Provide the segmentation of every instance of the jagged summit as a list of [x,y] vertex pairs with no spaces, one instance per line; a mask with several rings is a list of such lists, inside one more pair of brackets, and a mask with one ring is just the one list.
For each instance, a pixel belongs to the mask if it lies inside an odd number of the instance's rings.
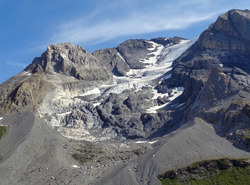
[[237,54],[250,55],[250,31],[249,33],[250,25],[250,10],[231,10],[226,13],[220,16],[215,23],[211,25],[207,30],[202,33],[195,47],[203,50],[208,49],[220,51],[225,51]]
[[31,65],[28,66],[24,71],[30,71],[33,73],[39,72],[43,72],[51,74],[57,73],[65,75],[74,77],[80,80],[92,81],[93,80],[102,80],[107,81],[112,79],[111,73],[103,66],[99,60],[98,60],[85,50],[79,45],[75,46],[71,43],[62,43],[60,44],[55,44],[49,45],[46,51],[39,57],[34,59]]
[[208,77],[212,68],[217,67],[230,68],[234,68],[236,67],[248,73],[250,72],[250,67],[249,63],[250,59],[250,21],[249,17],[250,11],[248,10],[231,10],[226,13],[220,16],[215,23],[211,24],[209,28],[203,32],[196,43],[180,57],[175,61],[174,60],[172,75],[172,80],[175,80],[174,84],[184,85],[191,78],[199,79],[205,81]]

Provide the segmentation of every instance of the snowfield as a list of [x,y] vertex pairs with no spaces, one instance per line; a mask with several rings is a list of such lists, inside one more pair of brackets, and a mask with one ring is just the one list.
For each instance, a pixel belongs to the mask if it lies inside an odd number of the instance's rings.
[[[152,81],[158,79],[163,75],[168,72],[172,69],[172,62],[177,58],[197,41],[197,39],[192,39],[194,40],[184,40],[179,43],[181,44],[177,44],[166,48],[164,46],[157,44],[151,41],[150,42],[153,46],[154,47],[147,50],[153,51],[147,55],[149,56],[145,59],[141,59],[141,63],[142,62],[147,64],[145,68],[143,69],[132,69],[128,72],[127,73],[125,77],[119,77],[115,76],[116,82],[117,84],[115,85],[110,89],[106,92],[106,96],[109,93],[120,93],[127,89],[131,89],[133,88],[138,90],[144,87],[152,84]],[[171,74],[164,77],[165,79],[171,77]]]

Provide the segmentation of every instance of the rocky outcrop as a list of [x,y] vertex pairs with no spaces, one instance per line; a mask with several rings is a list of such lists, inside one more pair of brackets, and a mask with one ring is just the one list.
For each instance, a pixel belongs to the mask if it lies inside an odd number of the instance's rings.
[[62,122],[63,126],[74,128],[78,128],[82,126],[86,130],[98,127],[101,127],[102,123],[103,123],[98,114],[95,108],[92,104],[85,104],[87,105],[82,105],[78,107],[73,108],[72,112],[63,119]]
[[[114,75],[121,76],[126,76],[126,73],[131,69],[142,69],[146,66],[145,65],[141,60],[145,60],[150,52],[148,49],[154,49],[151,41],[146,40],[142,39],[132,39],[126,41],[122,43],[116,48],[110,48],[98,50],[93,52],[93,56],[100,60],[106,67],[112,71]],[[162,38],[154,39],[155,43],[164,44],[170,43],[172,44],[178,42],[178,38],[170,40],[167,41]]]
[[5,114],[9,114],[16,111],[24,109],[32,111],[35,111],[42,102],[45,95],[50,88],[51,88],[47,82],[42,74],[37,74],[35,75],[25,79],[18,84],[19,85],[16,84],[12,81],[13,84],[8,86],[8,84],[2,84],[5,85],[1,90],[2,93],[0,102],[1,108],[1,109]]
[[136,39],[132,40],[128,40],[122,43],[117,47],[117,51],[119,52],[131,69],[142,69],[146,65],[139,61],[142,59],[145,59],[150,51],[148,51],[149,48],[153,48],[152,43],[148,42],[147,40],[141,39]]
[[89,89],[90,89],[101,84],[113,83],[113,74],[101,64],[99,60],[86,51],[80,46],[75,46],[70,43],[63,43],[65,44],[50,45],[44,53],[39,57],[34,59],[32,63],[22,72],[0,86],[1,96],[0,102],[1,106],[1,111],[7,114],[25,108],[29,110],[36,111],[38,107],[43,101],[47,93],[56,88],[62,88],[68,93],[72,95],[76,93],[82,93]]
[[112,75],[110,71],[109,71],[94,57],[80,46],[75,46],[70,43],[62,43],[64,44],[51,45],[47,48],[46,52],[41,55],[41,57],[35,58],[32,63],[32,64],[27,67],[24,71],[32,71],[32,73],[40,72],[44,72],[48,74],[53,74],[57,73],[69,76],[75,77],[76,79],[88,81],[100,80],[103,81],[108,81],[112,80]]
[[[193,105],[194,109],[193,111],[194,113],[199,111],[201,107],[205,108],[209,107],[213,107],[213,106],[216,102],[224,100],[231,97],[232,96],[236,95],[241,89],[239,86],[232,78],[216,68],[214,68],[211,72],[207,81],[204,86],[200,92]],[[194,107],[198,107],[196,108],[194,108]]]
[[250,56],[250,31],[249,33],[250,25],[250,10],[230,10],[230,11],[220,16],[215,23],[210,26],[207,30],[202,33],[195,47],[200,50],[204,50],[211,49],[211,50],[231,52],[233,54],[246,55]]
[[151,115],[145,114],[146,109],[153,106],[157,105],[157,101],[152,99],[152,94],[148,89],[143,89],[143,90],[136,92],[131,91],[127,90],[120,94],[111,94],[101,105],[97,106],[97,111],[100,117],[104,124],[103,125],[104,129],[106,127],[114,128],[118,136],[132,139],[137,138],[144,137],[150,133],[158,127],[160,123],[159,119],[157,115]]
[[107,48],[109,49],[104,49],[95,51],[93,52],[93,56],[100,60],[111,72],[112,70],[112,73],[118,76],[125,76],[126,74],[130,69],[129,65],[126,62],[123,58],[119,53],[116,48]]
[[184,40],[188,40],[187,39],[179,37],[178,37],[174,36],[176,37],[170,38],[160,37],[152,39],[150,40],[158,44],[160,44],[164,46],[166,46],[178,44],[182,41]]

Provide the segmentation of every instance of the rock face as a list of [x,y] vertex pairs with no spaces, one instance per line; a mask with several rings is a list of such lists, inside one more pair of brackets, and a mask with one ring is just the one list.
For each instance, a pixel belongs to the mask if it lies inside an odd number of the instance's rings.
[[134,39],[128,40],[122,43],[116,48],[110,48],[98,50],[93,52],[93,56],[100,60],[114,75],[119,76],[126,76],[127,72],[131,69],[144,69],[147,65],[147,63],[142,61],[146,61],[151,57],[155,55],[151,53],[153,52],[151,51],[157,51],[157,48],[155,48],[155,45],[162,46],[166,47],[178,44],[182,41],[188,40],[180,37],[166,38],[158,37],[160,38],[155,38],[150,40],[150,41],[143,39]]
[[180,99],[186,103],[185,119],[188,120],[196,116],[214,124],[218,134],[225,136],[233,142],[237,146],[249,151],[249,141],[246,136],[249,134],[250,119],[245,112],[250,102],[249,96],[250,64],[249,48],[250,44],[250,10],[232,10],[218,17],[216,22],[203,32],[196,43],[180,57],[174,61],[172,73],[172,78],[163,81],[158,87],[160,90],[165,91],[170,87],[183,85],[186,89]]
[[113,78],[112,73],[101,64],[99,60],[94,57],[80,46],[75,46],[69,42],[64,44],[50,45],[46,51],[39,57],[34,59],[32,63],[22,72],[6,82],[0,87],[1,95],[0,103],[1,105],[1,111],[7,114],[25,108],[29,110],[36,111],[44,99],[46,94],[57,87],[61,87],[68,92],[83,92],[92,87],[102,84],[109,84],[113,82]]
[[110,127],[116,128],[116,132],[120,137],[132,139],[137,138],[144,137],[151,132],[153,128],[157,128],[157,121],[159,125],[160,120],[157,120],[157,116],[151,116],[152,119],[155,119],[151,125],[150,122],[150,118],[147,119],[145,114],[145,110],[150,107],[157,105],[156,100],[152,100],[153,95],[146,89],[136,92],[130,91],[126,91],[120,94],[113,94],[108,97],[101,105],[97,106],[97,110],[101,119],[102,119],[104,123],[103,127]]
[[[13,77],[13,80],[8,81],[4,83],[0,89],[1,94],[0,103],[1,107],[0,110],[6,114],[10,114],[11,113],[25,108],[26,109],[31,111],[35,111],[39,106],[43,100],[44,97],[48,90],[50,90],[50,86],[49,85],[42,74],[36,74],[36,75],[29,77]],[[20,80],[17,83],[16,78]]]
[[187,39],[179,37],[176,37],[176,36],[172,38],[167,38],[161,37],[152,39],[150,40],[156,43],[161,44],[165,46],[169,45],[178,44],[182,41],[184,40],[188,40]]
[[35,58],[31,65],[24,69],[27,71],[38,72],[42,71],[46,73],[52,74],[57,73],[65,75],[74,77],[80,80],[84,80],[89,81],[98,80],[107,81],[112,79],[111,73],[94,57],[80,46],[75,46],[70,43],[62,44],[50,45],[45,53],[42,54],[40,58]]
[[141,60],[147,58],[150,51],[147,49],[153,48],[153,44],[146,40],[142,39],[132,39],[126,41],[122,43],[116,48],[111,48],[99,50],[93,52],[93,56],[94,56],[107,66],[113,73],[114,74],[118,76],[126,76],[126,73],[131,69],[143,69],[145,66],[145,64],[141,62]]
[[109,49],[104,49],[95,51],[93,52],[93,56],[94,56],[98,59],[114,74],[118,76],[125,76],[126,74],[130,69],[129,65],[128,65],[124,59],[117,50],[116,48],[107,48]]
[[249,74],[250,70],[249,63],[250,57],[249,52],[250,54],[250,38],[249,34],[250,26],[250,17],[249,19],[250,11],[248,10],[243,11],[239,10],[232,10],[220,16],[214,24],[210,25],[210,27],[202,33],[195,45],[186,52],[174,62],[174,67],[172,72],[172,76],[176,83],[182,84],[187,82],[187,80],[191,78],[202,79],[206,81],[211,69],[215,67],[234,68],[236,67],[248,73]]
[[142,59],[147,57],[148,53],[149,53],[148,48],[153,48],[152,43],[146,41],[146,40],[141,39],[139,40],[129,40],[124,42],[117,47],[118,52],[119,52],[131,69],[140,69],[144,67],[144,65],[139,61]]
[[248,10],[243,11],[237,10],[232,10],[220,16],[215,23],[210,26],[207,30],[202,33],[199,40],[195,46],[201,50],[205,50],[209,49],[213,50],[230,52],[235,54],[244,55],[250,55],[250,47],[249,43],[250,39],[250,35],[249,31],[250,27],[250,11]]

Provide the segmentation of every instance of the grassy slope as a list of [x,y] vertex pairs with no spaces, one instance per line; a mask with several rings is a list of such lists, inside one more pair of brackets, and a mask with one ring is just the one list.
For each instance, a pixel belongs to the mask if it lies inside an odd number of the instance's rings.
[[3,135],[7,132],[7,127],[3,126],[0,126],[0,139],[1,139]]
[[[183,169],[181,169],[175,170],[175,174],[179,174],[177,175],[173,175],[174,170],[173,172],[173,170],[159,176],[159,178],[161,181],[163,185],[169,185],[167,184],[177,185],[181,184],[202,185],[209,185],[213,184],[226,185],[249,185],[250,183],[250,164],[248,161],[247,165],[234,165],[229,161],[233,161],[229,159],[221,159],[219,160],[214,160],[210,163],[210,167],[202,165],[200,164],[205,162],[201,162],[195,163],[190,166]],[[219,164],[230,164],[226,168]],[[244,160],[234,160],[235,161],[246,161]],[[190,172],[190,169],[193,170],[193,172]],[[169,175],[170,174],[173,174],[167,177],[165,177]]]

